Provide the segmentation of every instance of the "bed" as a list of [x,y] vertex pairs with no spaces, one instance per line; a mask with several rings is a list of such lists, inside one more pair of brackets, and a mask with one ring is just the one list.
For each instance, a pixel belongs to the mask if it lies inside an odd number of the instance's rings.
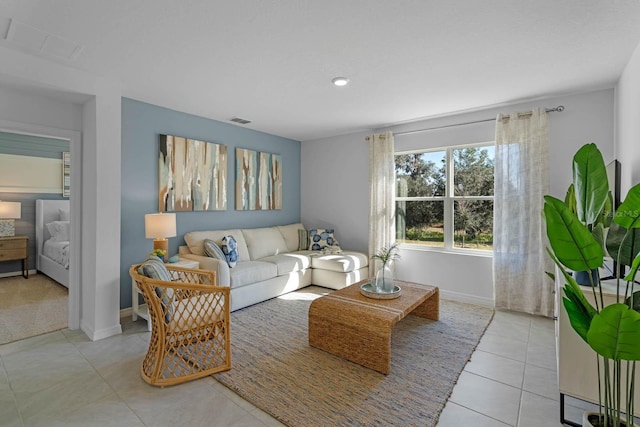
[[69,220],[70,204],[69,200],[40,200],[36,201],[36,267],[39,273],[43,273],[64,286],[69,288],[69,238],[70,224]]

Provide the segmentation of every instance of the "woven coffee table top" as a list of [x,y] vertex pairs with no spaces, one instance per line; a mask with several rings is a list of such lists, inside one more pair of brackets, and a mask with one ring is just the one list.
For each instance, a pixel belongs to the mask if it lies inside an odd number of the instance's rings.
[[361,294],[360,289],[361,285],[368,282],[365,280],[333,292],[323,297],[324,303],[331,305],[332,300],[345,311],[345,304],[349,306],[348,311],[353,310],[357,312],[361,312],[365,317],[369,317],[374,311],[377,318],[383,318],[393,324],[400,320],[431,296],[438,292],[438,287],[395,280],[394,283],[401,288],[401,294],[398,298],[392,299],[377,299],[369,298]]

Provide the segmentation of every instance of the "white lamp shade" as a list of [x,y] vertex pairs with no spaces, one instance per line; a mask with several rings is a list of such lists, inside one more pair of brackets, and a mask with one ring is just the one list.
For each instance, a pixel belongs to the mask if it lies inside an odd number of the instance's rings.
[[0,202],[0,219],[21,219],[21,202],[8,202],[2,201],[4,202]]
[[145,234],[146,238],[164,238],[176,236],[176,215],[173,213],[160,213],[156,214],[145,214]]

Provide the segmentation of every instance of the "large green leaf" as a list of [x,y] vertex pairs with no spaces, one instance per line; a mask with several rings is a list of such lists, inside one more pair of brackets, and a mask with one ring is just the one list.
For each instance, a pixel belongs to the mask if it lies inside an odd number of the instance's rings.
[[630,230],[625,229],[616,222],[613,222],[607,234],[606,243],[606,247],[607,251],[611,257],[622,265],[631,265],[633,261],[640,252],[640,230],[635,228]]
[[609,190],[605,164],[601,153],[595,143],[586,144],[578,150],[573,159],[573,180],[576,202],[576,209],[578,218],[584,223],[589,224],[594,224],[601,212],[606,201]]
[[618,224],[627,229],[636,228],[640,228],[640,184],[637,184],[629,190],[623,203],[617,209],[613,220]]
[[633,260],[631,264],[631,268],[629,272],[624,278],[625,281],[634,282],[635,278],[637,272],[640,267],[640,254],[638,254]]
[[574,185],[572,184],[571,183],[566,193],[565,199],[565,203],[573,213],[576,213],[576,202]]
[[607,358],[614,360],[640,360],[640,313],[633,310],[624,304],[613,304],[606,307],[598,314],[593,318],[587,336],[589,345],[599,354]]
[[564,268],[560,262],[548,248],[545,248],[566,280],[566,283],[563,289],[566,296],[563,300],[563,304],[567,312],[571,324],[574,329],[583,340],[588,343],[587,338],[587,334],[592,319],[597,313],[596,309],[589,303],[580,287],[575,280]]
[[578,219],[562,201],[551,196],[545,196],[544,214],[546,223],[547,233],[553,252],[563,265],[574,271],[589,271],[601,267],[603,263],[603,250],[586,226],[581,223]]

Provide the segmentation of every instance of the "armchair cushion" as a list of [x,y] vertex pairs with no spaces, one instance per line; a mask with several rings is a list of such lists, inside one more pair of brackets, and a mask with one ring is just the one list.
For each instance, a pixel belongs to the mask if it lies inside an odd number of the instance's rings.
[[[170,282],[171,280],[170,274],[167,269],[163,261],[158,257],[154,255],[151,255],[142,263],[138,269],[138,273],[146,277],[153,279]],[[161,298],[164,312],[165,312],[165,320],[168,324],[170,322],[173,314],[173,309],[172,302],[174,298],[174,293],[172,288],[155,287],[156,294]]]

